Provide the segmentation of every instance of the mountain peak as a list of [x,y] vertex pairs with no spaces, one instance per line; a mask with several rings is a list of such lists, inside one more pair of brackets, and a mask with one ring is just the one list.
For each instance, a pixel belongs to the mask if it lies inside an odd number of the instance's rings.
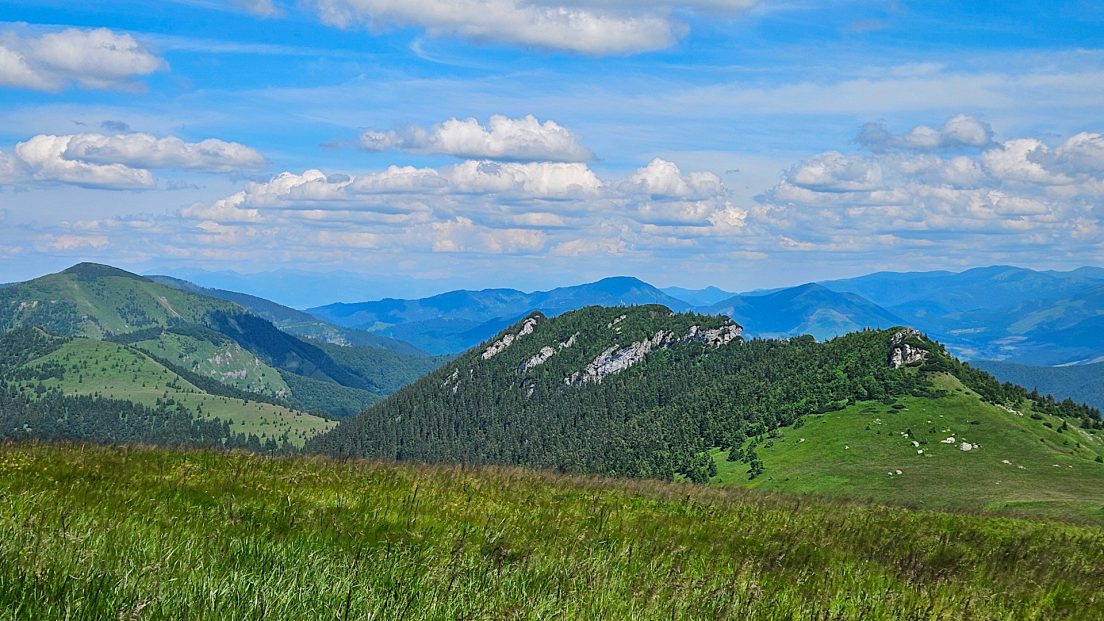
[[119,277],[145,281],[150,279],[121,269],[106,265],[89,262],[82,262],[62,271],[61,273],[73,275],[78,277],[87,278]]

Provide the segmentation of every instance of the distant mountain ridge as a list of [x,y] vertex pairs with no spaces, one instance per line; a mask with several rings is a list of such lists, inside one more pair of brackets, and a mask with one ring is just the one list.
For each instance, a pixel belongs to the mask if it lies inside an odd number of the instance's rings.
[[762,295],[737,295],[700,310],[706,313],[727,315],[747,328],[747,333],[752,336],[774,338],[809,334],[820,340],[824,340],[866,328],[886,328],[905,323],[901,318],[856,294],[834,292],[818,284],[811,283]]
[[900,317],[907,323],[937,337],[957,354],[969,359],[991,359],[1033,365],[1052,365],[1090,362],[1104,354],[1104,269],[1087,267],[1066,272],[1038,271],[1008,266],[992,266],[959,272],[879,273],[852,279],[822,282],[823,286],[834,291],[858,294]]
[[809,333],[822,340],[860,329],[909,324],[943,341],[955,354],[966,359],[997,359],[1036,365],[1087,363],[1104,357],[1104,269],[1087,267],[1065,272],[1031,270],[1007,266],[993,266],[957,272],[941,271],[907,273],[882,272],[854,278],[732,295],[716,287],[702,289],[658,288],[636,278],[621,277],[543,292],[526,293],[513,289],[457,290],[421,299],[388,299],[358,303],[332,304],[307,310],[312,316],[330,323],[400,339],[435,353],[456,353],[479,342],[536,309],[552,316],[591,305],[661,304],[673,310],[725,314],[743,323],[749,336],[796,336]]
[[236,303],[272,323],[284,331],[297,335],[340,345],[366,347],[378,347],[410,355],[426,355],[423,351],[405,342],[360,330],[344,328],[322,321],[304,311],[291,308],[257,296],[233,291],[203,287],[182,279],[160,275],[149,275],[148,279],[182,290]]
[[632,306],[658,303],[676,311],[691,310],[690,304],[669,295],[649,284],[632,277],[611,277],[592,283],[529,293],[511,289],[489,289],[478,291],[457,290],[421,299],[405,300],[392,298],[360,303],[338,303],[306,310],[315,317],[345,327],[370,330],[409,342],[431,353],[455,353],[477,344],[533,310],[552,316],[589,306]]

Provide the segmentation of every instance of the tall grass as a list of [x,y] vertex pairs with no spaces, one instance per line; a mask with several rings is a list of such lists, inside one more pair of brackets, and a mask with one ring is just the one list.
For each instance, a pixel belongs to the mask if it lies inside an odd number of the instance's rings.
[[1104,528],[960,514],[943,514],[675,484],[561,476],[510,469],[344,463],[318,458],[265,459],[242,454],[5,444],[0,447],[0,619],[752,619],[990,619],[1104,619]]

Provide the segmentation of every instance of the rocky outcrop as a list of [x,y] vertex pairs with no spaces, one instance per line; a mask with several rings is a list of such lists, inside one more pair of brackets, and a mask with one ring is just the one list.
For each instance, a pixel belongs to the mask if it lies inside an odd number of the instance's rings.
[[649,340],[636,342],[627,347],[621,348],[616,344],[603,352],[582,370],[571,375],[565,382],[570,385],[576,385],[588,383],[600,383],[605,377],[625,370],[644,360],[649,353],[658,348],[667,346],[674,340],[671,332],[661,330]]
[[661,330],[648,340],[636,342],[624,348],[614,345],[603,352],[584,368],[565,379],[564,383],[568,385],[577,385],[589,383],[600,383],[605,377],[621,372],[643,361],[651,352],[678,344],[685,344],[694,342],[702,343],[715,348],[731,343],[740,337],[742,328],[734,323],[714,329],[703,330],[698,326],[692,326],[684,336],[678,337],[672,332]]
[[891,349],[888,360],[891,367],[900,368],[922,362],[930,355],[929,351],[909,344],[904,341],[910,338],[923,338],[923,334],[919,331],[912,328],[906,328],[895,333],[891,339]]
[[556,350],[551,347],[546,346],[541,348],[537,354],[523,362],[519,366],[518,371],[523,373],[528,370],[543,364],[555,354]]
[[482,360],[488,360],[505,350],[518,339],[532,333],[536,326],[538,321],[538,317],[529,317],[523,323],[521,328],[517,334],[507,334],[487,348],[482,355]]
[[[523,373],[535,367],[542,365],[556,353],[557,349],[547,346],[542,348],[539,352],[519,365],[518,372]],[[568,349],[574,345],[579,334],[575,333],[566,341],[558,344],[558,350]]]
[[700,342],[715,348],[725,345],[741,337],[742,333],[742,327],[736,324],[730,324],[719,328],[703,330],[698,326],[692,326],[687,333],[680,341],[684,343],[695,342]]

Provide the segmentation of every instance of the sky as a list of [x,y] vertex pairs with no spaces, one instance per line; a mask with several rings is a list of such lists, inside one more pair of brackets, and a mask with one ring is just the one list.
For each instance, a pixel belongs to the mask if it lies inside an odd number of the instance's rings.
[[315,272],[332,300],[419,296],[457,288],[507,287],[545,289],[616,275],[633,275],[658,285],[749,290],[889,270],[961,269],[998,263],[1053,270],[1104,264],[1104,4],[1088,0],[1021,2],[746,0],[251,0],[112,1],[0,0],[0,282],[28,279],[87,259],[137,271],[216,279],[212,274],[295,273],[298,288]]

